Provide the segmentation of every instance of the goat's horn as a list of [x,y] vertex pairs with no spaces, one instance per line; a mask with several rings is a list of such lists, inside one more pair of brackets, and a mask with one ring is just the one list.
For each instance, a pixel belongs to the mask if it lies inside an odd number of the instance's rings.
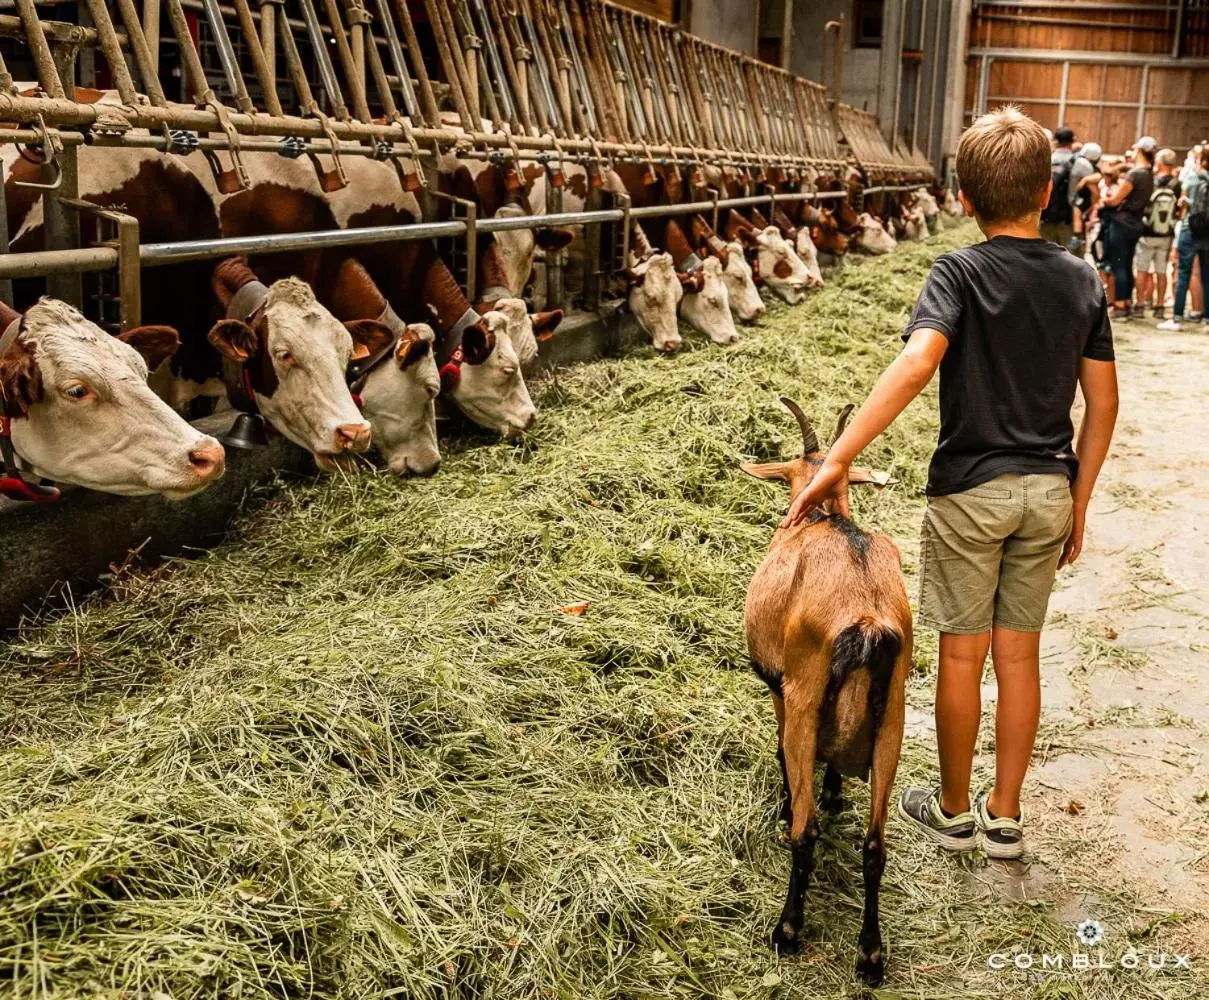
[[832,445],[841,436],[855,407],[850,403],[845,406],[840,412],[831,441]]
[[786,397],[780,397],[780,400],[795,417],[800,427],[803,439],[803,458],[821,450],[817,436],[810,421],[796,402]]

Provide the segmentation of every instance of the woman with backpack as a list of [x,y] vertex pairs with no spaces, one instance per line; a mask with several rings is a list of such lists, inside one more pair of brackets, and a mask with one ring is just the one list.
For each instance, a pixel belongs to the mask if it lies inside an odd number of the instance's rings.
[[[1199,261],[1202,283],[1209,275],[1209,144],[1202,144],[1196,157],[1197,171],[1184,178],[1181,202],[1185,209],[1177,241],[1177,278],[1172,319],[1158,325],[1160,330],[1178,330],[1185,314],[1185,306],[1195,261]],[[1209,326],[1209,317],[1202,316],[1202,325]]]
[[1103,204],[1113,210],[1105,236],[1106,255],[1112,270],[1114,294],[1112,318],[1129,318],[1133,291],[1133,267],[1135,251],[1144,230],[1143,217],[1154,189],[1153,171],[1155,150],[1139,143],[1134,149],[1133,167]]

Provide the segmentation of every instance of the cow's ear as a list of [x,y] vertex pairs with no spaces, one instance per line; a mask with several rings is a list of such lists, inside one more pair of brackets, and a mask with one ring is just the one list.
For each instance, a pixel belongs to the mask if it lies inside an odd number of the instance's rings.
[[494,332],[487,328],[486,324],[481,321],[465,329],[462,340],[462,346],[466,363],[474,365],[481,364],[487,360],[495,349],[496,340]]
[[538,246],[547,251],[557,251],[566,247],[573,239],[574,235],[571,231],[564,229],[543,229],[537,231],[536,242]]
[[208,342],[225,357],[240,363],[245,362],[256,354],[259,346],[259,339],[254,329],[242,320],[225,319],[218,322],[210,331],[207,338]]
[[33,349],[18,339],[0,359],[0,393],[9,416],[25,416],[32,405],[43,399],[43,388],[40,370],[35,359]]
[[394,332],[381,321],[370,319],[362,319],[345,322],[345,326],[353,340],[352,360],[359,360],[376,355],[386,349],[394,340]]
[[535,336],[550,336],[559,325],[564,317],[564,312],[560,309],[550,311],[538,312],[532,315],[531,320]]
[[162,363],[170,358],[180,346],[180,337],[173,327],[158,325],[136,327],[119,334],[118,339],[135,349],[144,359],[150,372],[156,371]]
[[401,370],[405,370],[430,354],[432,345],[430,341],[414,336],[403,336],[400,340],[395,352],[397,362]]

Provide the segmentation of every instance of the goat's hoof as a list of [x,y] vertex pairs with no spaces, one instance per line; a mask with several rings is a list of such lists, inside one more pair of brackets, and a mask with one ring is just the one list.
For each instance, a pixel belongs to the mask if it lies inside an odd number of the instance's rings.
[[842,795],[830,795],[825,792],[819,798],[818,805],[820,810],[831,815],[835,815],[843,812],[846,807],[846,803]]
[[872,955],[866,955],[862,950],[858,955],[856,966],[856,976],[868,986],[877,987],[882,984],[884,977],[884,959],[881,949],[877,948]]
[[771,947],[779,955],[784,956],[798,953],[801,948],[801,928],[795,928],[788,921],[780,921],[771,934]]

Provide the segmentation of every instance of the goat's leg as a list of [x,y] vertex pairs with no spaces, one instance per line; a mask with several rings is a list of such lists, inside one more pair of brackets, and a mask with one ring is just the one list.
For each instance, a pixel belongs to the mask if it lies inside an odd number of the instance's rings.
[[819,799],[819,809],[830,814],[838,814],[844,809],[843,788],[843,777],[833,766],[828,764],[824,774],[822,792]]
[[779,818],[787,827],[791,824],[792,819],[790,786],[786,765],[783,742],[784,736],[784,700],[782,696],[772,692],[771,696],[777,721],[778,739],[777,759],[781,769],[782,785],[781,804]]
[[[884,833],[894,781],[900,755],[904,721],[903,691],[900,686],[890,697],[878,732],[875,737],[870,782],[870,817],[862,852],[865,896],[862,926],[858,941],[857,976],[871,986],[881,985],[884,974],[884,955],[879,923],[879,893],[886,855]],[[905,677],[905,666],[901,675]]]
[[814,864],[814,847],[819,834],[813,790],[813,770],[816,747],[816,709],[795,713],[794,723],[786,727],[783,747],[791,794],[792,819],[790,828],[791,870],[786,899],[782,913],[771,939],[772,946],[779,954],[790,954],[799,950],[801,933],[804,921],[804,899]]

